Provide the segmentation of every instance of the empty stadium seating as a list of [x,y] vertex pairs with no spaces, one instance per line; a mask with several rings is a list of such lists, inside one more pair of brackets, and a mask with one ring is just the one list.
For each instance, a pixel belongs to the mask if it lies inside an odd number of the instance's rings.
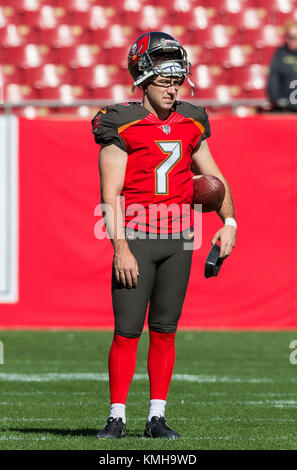
[[266,93],[267,71],[268,73],[267,67],[260,64],[254,64],[244,67],[240,67],[233,71],[232,76],[232,82],[234,86],[240,83],[243,90],[246,98],[261,99],[266,99]]
[[13,83],[18,83],[21,79],[19,70],[17,66],[10,64],[1,64],[0,67],[0,82],[1,82],[6,85],[6,84]]
[[36,89],[29,85],[22,85],[19,83],[8,83],[4,88],[4,100],[8,102],[15,103],[16,103],[27,100],[34,100],[38,98],[39,98],[38,94]]
[[[127,57],[129,48],[136,38],[148,30],[162,30],[176,37],[187,49],[192,66],[192,78],[197,86],[194,99],[217,99],[222,103],[238,98],[266,98],[265,85],[267,80],[268,66],[275,51],[283,42],[284,35],[283,24],[289,19],[297,18],[297,0],[175,0],[89,0],[0,0],[0,79],[5,89],[5,100],[14,103],[18,100],[39,99],[53,99],[65,102],[74,99],[116,100],[137,99],[142,96],[138,89],[134,95],[130,92],[132,81],[127,71]],[[180,92],[181,99],[191,99],[190,88],[186,83]]]
[[6,62],[7,63],[14,65],[20,68],[38,67],[47,63],[55,63],[57,59],[56,51],[47,44],[27,44],[26,46],[22,46],[12,47],[7,48],[4,54]]
[[51,64],[46,64],[40,67],[30,68],[25,69],[23,76],[25,83],[39,89],[45,87],[56,87],[62,84],[71,84],[72,80],[70,70],[66,67],[61,65]]
[[40,98],[46,100],[54,100],[61,101],[62,104],[69,104],[76,100],[81,100],[89,98],[89,94],[85,87],[80,85],[79,86],[67,84],[61,84],[63,85],[58,85],[54,87],[50,86],[45,86],[41,88],[39,95]]
[[90,67],[102,62],[105,63],[106,51],[98,44],[81,44],[70,47],[59,47],[57,51],[58,55],[58,62],[62,65],[64,65],[70,68],[81,67]]

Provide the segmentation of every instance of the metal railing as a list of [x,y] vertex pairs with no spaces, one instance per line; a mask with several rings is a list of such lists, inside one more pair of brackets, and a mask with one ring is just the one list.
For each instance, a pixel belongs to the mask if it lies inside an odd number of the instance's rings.
[[[84,100],[76,100],[67,102],[63,102],[59,100],[42,100],[26,100],[18,102],[7,102],[0,104],[0,109],[4,109],[7,114],[12,113],[13,109],[24,108],[29,106],[39,108],[43,107],[52,108],[78,108],[82,106],[95,107],[100,107],[102,106],[116,103],[115,101],[107,100],[98,100],[94,99]],[[196,99],[192,100],[185,100],[197,105],[214,108],[219,107],[223,107],[230,108],[234,111],[240,106],[256,107],[265,110],[269,110],[271,106],[269,101],[261,99],[238,99],[224,102],[214,99],[209,99],[199,100]],[[138,101],[136,100],[128,100],[131,101]]]

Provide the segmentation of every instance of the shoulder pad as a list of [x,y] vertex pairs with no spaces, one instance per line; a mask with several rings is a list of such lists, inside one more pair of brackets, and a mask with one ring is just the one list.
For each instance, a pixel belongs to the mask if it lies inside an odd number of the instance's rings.
[[113,143],[126,151],[126,147],[123,140],[118,133],[119,128],[136,120],[144,119],[149,113],[140,103],[134,102],[115,104],[101,108],[92,120],[92,132],[94,135],[96,143],[100,144],[102,147]]
[[204,128],[204,130],[201,141],[207,138],[211,135],[209,120],[205,107],[199,106],[188,102],[178,101],[176,105],[176,112],[187,118],[192,119],[199,122]]

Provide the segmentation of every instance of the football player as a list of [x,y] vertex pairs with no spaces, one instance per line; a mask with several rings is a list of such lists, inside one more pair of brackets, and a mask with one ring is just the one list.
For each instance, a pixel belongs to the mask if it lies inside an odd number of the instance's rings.
[[[236,225],[230,188],[211,155],[206,140],[210,135],[208,116],[204,108],[185,102],[177,101],[178,90],[186,79],[193,88],[190,78],[190,65],[185,49],[171,35],[161,32],[150,32],[143,35],[132,45],[128,57],[128,67],[134,81],[133,88],[140,87],[144,93],[142,102],[123,103],[105,107],[99,111],[92,121],[92,131],[100,147],[99,164],[101,191],[101,200],[104,204],[105,222],[114,250],[112,273],[112,297],[115,326],[108,360],[110,392],[110,414],[106,424],[97,434],[96,438],[120,438],[126,436],[126,403],[129,387],[135,371],[138,342],[142,332],[148,305],[149,346],[147,366],[150,384],[150,407],[144,433],[146,437],[177,439],[179,434],[167,426],[165,419],[165,407],[175,361],[175,339],[177,324],[181,314],[191,268],[192,249],[185,249],[185,244],[193,241],[192,199],[193,195],[193,174],[213,174],[224,182],[226,189],[225,199],[218,213],[224,224],[214,236],[212,242],[221,241],[220,256],[225,257],[229,255],[235,243]],[[119,196],[124,196],[124,203],[118,203]]]

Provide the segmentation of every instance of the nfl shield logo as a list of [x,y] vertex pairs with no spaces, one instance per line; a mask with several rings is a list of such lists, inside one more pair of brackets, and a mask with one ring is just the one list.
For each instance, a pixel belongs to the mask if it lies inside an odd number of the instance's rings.
[[163,126],[162,127],[163,131],[165,134],[169,134],[171,130],[169,125],[165,125]]

